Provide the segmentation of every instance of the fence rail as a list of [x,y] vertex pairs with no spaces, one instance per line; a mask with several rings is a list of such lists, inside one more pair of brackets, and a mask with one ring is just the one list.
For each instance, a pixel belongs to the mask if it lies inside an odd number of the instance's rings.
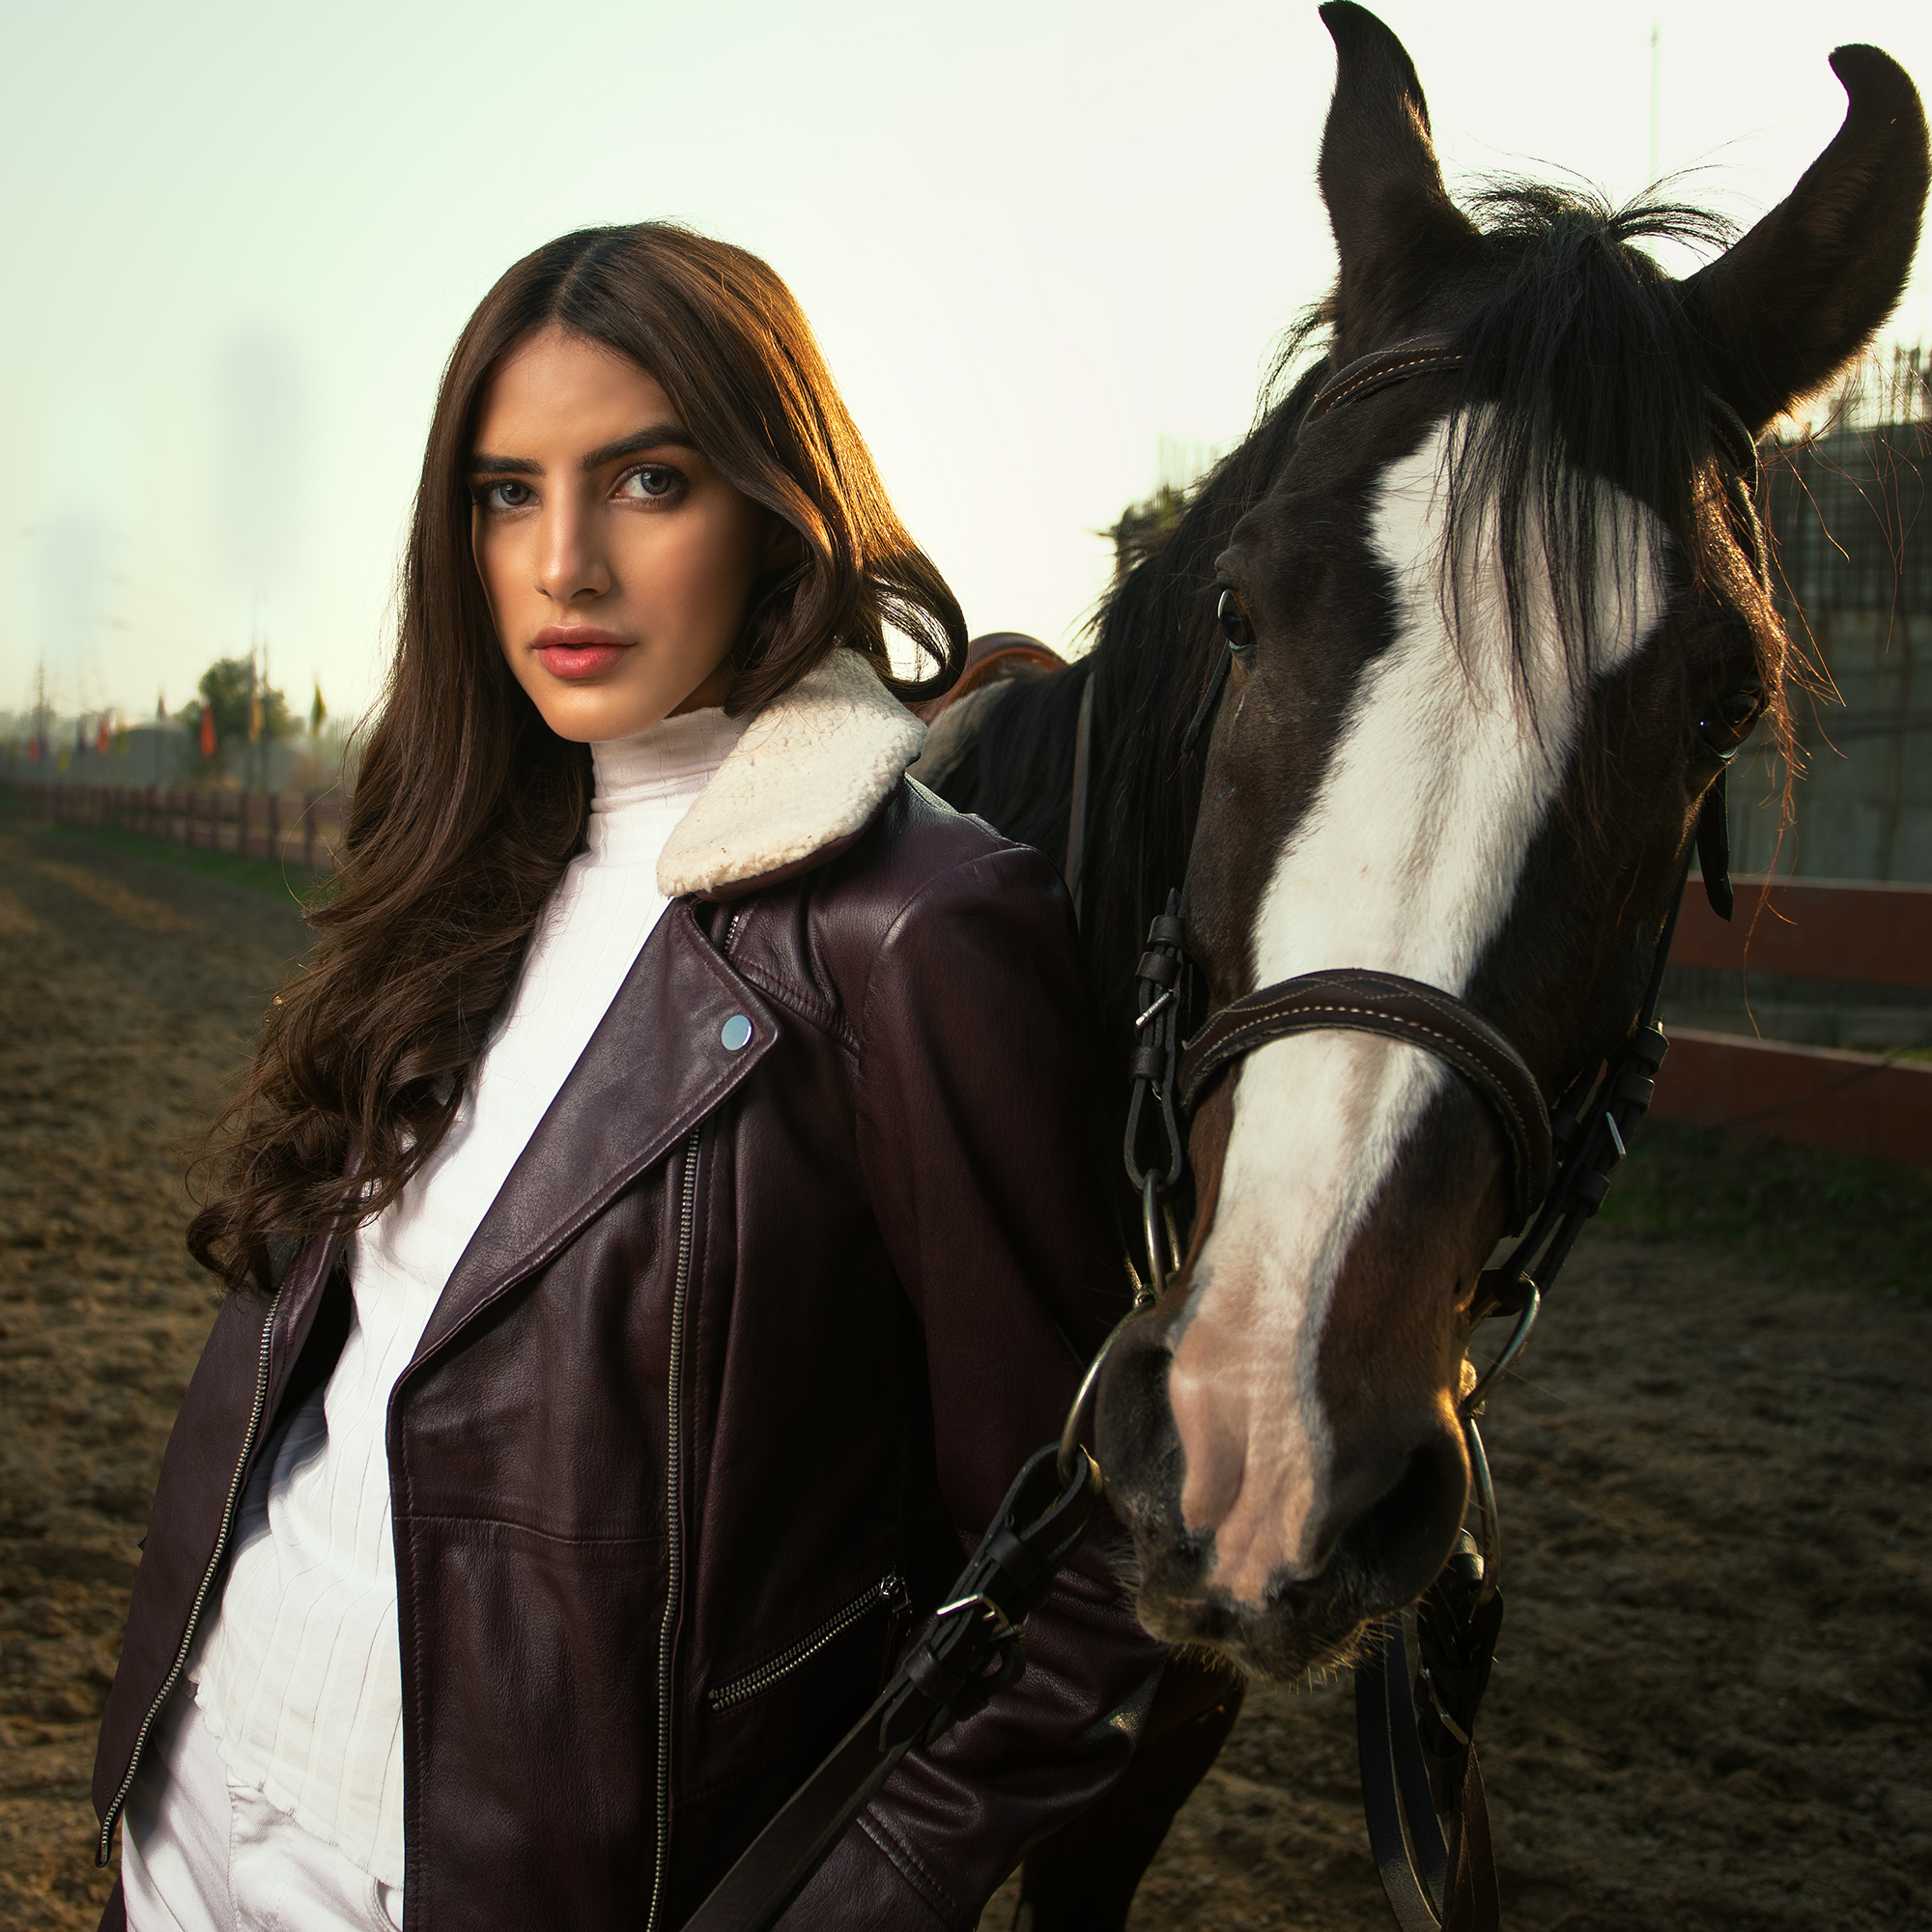
[[[1661,1118],[1728,1128],[1932,1168],[1932,1065],[1886,1055],[1819,1048],[1671,1025],[1671,1049],[1658,1080],[1655,1110]],[[1742,995],[1746,969],[1794,980],[1923,991],[1932,989],[1932,888],[1809,879],[1772,880],[1737,878],[1735,919],[1726,924],[1711,913],[1700,879],[1690,881],[1672,947],[1672,963],[1734,974]]]
[[315,870],[332,870],[342,839],[348,805],[340,789],[289,794],[179,788],[49,784],[17,791],[15,797],[43,822],[105,826],[204,849],[264,858]]
[[1671,952],[1672,964],[1738,971],[1749,971],[1932,991],[1932,886],[1803,878],[1771,880],[1761,877],[1734,877],[1735,908],[1731,922],[1721,922],[1711,909],[1700,880],[1692,879],[1688,888]]

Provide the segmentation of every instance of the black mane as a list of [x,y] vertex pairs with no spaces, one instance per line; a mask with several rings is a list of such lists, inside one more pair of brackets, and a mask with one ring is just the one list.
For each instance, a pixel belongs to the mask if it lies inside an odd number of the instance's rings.
[[[1707,558],[1714,442],[1702,343],[1674,283],[1634,242],[1658,238],[1709,245],[1725,236],[1719,218],[1689,207],[1645,203],[1619,210],[1591,195],[1515,182],[1493,185],[1475,199],[1492,270],[1489,290],[1455,326],[1454,346],[1467,357],[1449,447],[1450,554],[1492,519],[1509,582],[1512,640],[1520,661],[1524,584],[1547,572],[1568,647],[1584,672],[1593,659],[1591,587],[1606,564],[1605,513],[1620,492],[1654,511],[1697,580]],[[1332,368],[1316,316],[1293,331],[1268,382],[1255,431],[1197,487],[1178,526],[1111,591],[1094,621],[1092,652],[1065,673],[1011,687],[988,707],[973,747],[942,782],[948,798],[1057,859],[1065,851],[1076,715],[1090,675],[1094,695],[1082,942],[1089,982],[1109,1052],[1116,1046],[1147,925],[1184,872],[1203,783],[1205,741],[1182,756],[1181,740],[1223,647],[1211,610],[1215,559],[1241,515],[1266,495],[1290,456],[1308,400]],[[1769,674],[1782,668],[1769,634],[1759,641]],[[1724,583],[1729,602],[1746,601],[1750,587]],[[1308,347],[1325,352],[1310,368]]]
[[1521,661],[1525,589],[1541,575],[1548,583],[1564,642],[1579,674],[1588,675],[1595,657],[1591,589],[1613,561],[1606,545],[1634,545],[1636,529],[1614,512],[1619,496],[1631,498],[1656,515],[1694,580],[1701,581],[1710,547],[1702,517],[1718,450],[1699,327],[1675,283],[1635,242],[1654,239],[1715,246],[1729,233],[1720,219],[1695,208],[1653,202],[1616,210],[1597,195],[1508,181],[1492,185],[1475,199],[1489,256],[1503,272],[1455,329],[1455,347],[1466,359],[1449,455],[1450,552],[1487,533],[1500,548],[1512,645]]
[[989,708],[964,762],[943,781],[948,799],[1059,860],[1065,851],[1070,810],[1070,774],[1080,699],[1090,676],[1094,684],[1087,855],[1082,892],[1082,947],[1091,990],[1104,1015],[1127,996],[1150,921],[1181,879],[1193,835],[1204,768],[1205,740],[1182,756],[1181,740],[1223,649],[1213,611],[1214,564],[1238,519],[1266,494],[1290,453],[1308,399],[1326,368],[1312,369],[1264,412],[1252,434],[1196,487],[1177,526],[1109,594],[1094,620],[1092,650],[1063,674],[1010,688]]

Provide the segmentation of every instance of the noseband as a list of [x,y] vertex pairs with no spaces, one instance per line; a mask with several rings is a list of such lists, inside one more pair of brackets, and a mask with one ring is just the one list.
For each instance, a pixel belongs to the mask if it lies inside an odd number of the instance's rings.
[[1521,1228],[1549,1186],[1552,1148],[1549,1116],[1536,1078],[1505,1037],[1465,1003],[1438,989],[1398,975],[1355,968],[1311,973],[1264,987],[1221,1009],[1184,1048],[1179,1071],[1182,1111],[1191,1114],[1202,1094],[1221,1070],[1267,1041],[1308,1032],[1342,1030],[1366,1032],[1422,1047],[1459,1072],[1487,1103],[1502,1131],[1512,1165],[1512,1228]]

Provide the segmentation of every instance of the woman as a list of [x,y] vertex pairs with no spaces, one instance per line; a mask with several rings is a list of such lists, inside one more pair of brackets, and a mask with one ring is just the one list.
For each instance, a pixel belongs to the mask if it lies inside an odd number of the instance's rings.
[[[957,604],[896,520],[795,303],[761,261],[673,228],[643,226],[567,236],[516,265],[479,306],[452,355],[432,425],[405,573],[399,648],[313,964],[276,1001],[191,1247],[230,1287],[168,1448],[96,1770],[102,1853],[125,1816],[124,1875],[107,1921],[165,1926],[412,1927],[676,1926],[873,1695],[911,1627],[938,1602],[1024,1457],[1058,1428],[1086,1349],[1110,1317],[1119,1265],[1097,1179],[1083,1169],[1079,993],[1065,896],[1051,867],[903,780],[923,730],[900,701],[945,686],[964,642]],[[1022,1683],[901,1768],[788,1915],[798,1927],[965,1927],[1027,1847],[1086,1808],[1123,1770],[1159,1662],[1090,1552],[1032,1622]],[[888,621],[940,665],[929,684],[899,684],[885,655]]]

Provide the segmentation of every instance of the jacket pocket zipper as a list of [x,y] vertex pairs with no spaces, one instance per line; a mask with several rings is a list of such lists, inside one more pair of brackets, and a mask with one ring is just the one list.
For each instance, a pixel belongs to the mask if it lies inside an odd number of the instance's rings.
[[103,1819],[97,1847],[97,1864],[105,1865],[110,1858],[113,1832],[139,1768],[141,1756],[157,1717],[181,1678],[198,1628],[199,1621],[220,1565],[232,1528],[242,1475],[255,1441],[266,1404],[274,1310],[271,1303],[264,1323],[253,1400],[242,1447],[230,1482],[215,1544],[191,1607],[189,1618],[167,1678],[143,1718],[127,1773]]
[[830,1643],[876,1610],[897,1611],[909,1601],[906,1583],[896,1573],[890,1573],[876,1585],[849,1603],[791,1646],[752,1671],[709,1691],[708,1702],[713,1713],[724,1712],[755,1696],[802,1667]]

